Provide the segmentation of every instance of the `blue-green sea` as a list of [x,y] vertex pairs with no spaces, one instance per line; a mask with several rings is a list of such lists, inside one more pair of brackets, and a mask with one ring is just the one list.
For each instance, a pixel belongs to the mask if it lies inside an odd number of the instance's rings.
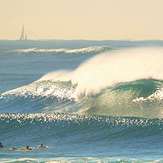
[[[0,141],[4,146],[0,151],[0,162],[10,163],[11,162],[57,162],[80,163],[91,162],[89,163],[128,162],[163,162],[163,41],[95,41],[73,40],[38,40],[14,41],[0,40]],[[42,150],[37,148],[41,143],[48,147]],[[33,150],[23,150],[26,145],[30,146]]]

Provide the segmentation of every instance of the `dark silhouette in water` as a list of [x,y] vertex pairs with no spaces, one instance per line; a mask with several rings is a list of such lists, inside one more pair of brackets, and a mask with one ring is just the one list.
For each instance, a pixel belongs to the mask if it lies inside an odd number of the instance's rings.
[[4,147],[2,143],[0,141],[0,148],[3,148]]
[[27,151],[28,150],[32,150],[33,149],[29,146],[26,146]]
[[[38,149],[42,149],[40,150],[46,149],[49,147],[44,145],[45,144],[41,144],[36,148]],[[24,147],[24,151],[25,150],[31,151],[32,149],[33,148],[28,145]],[[19,148],[13,147],[8,150],[14,150],[12,151],[16,150],[19,150]],[[4,146],[0,141],[0,149],[4,148]]]
[[38,149],[47,149],[49,147],[42,144],[40,144],[38,147]]

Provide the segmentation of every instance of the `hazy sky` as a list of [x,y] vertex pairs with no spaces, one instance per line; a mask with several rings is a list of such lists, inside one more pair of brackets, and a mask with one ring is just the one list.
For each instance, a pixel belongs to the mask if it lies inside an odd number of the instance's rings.
[[163,0],[0,0],[0,39],[16,39],[19,37],[22,25],[24,24],[29,38],[36,39],[163,39]]

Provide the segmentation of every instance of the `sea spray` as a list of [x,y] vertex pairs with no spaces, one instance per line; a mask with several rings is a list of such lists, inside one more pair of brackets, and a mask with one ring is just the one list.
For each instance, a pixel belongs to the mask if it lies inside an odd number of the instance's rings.
[[71,80],[73,83],[77,83],[78,85],[76,90],[76,94],[80,96],[80,94],[98,93],[100,90],[118,83],[127,82],[136,80],[141,79],[147,79],[151,78],[160,80],[163,79],[162,63],[163,57],[163,48],[138,48],[134,49],[130,49],[104,53],[97,56],[87,61],[82,64],[74,71],[61,71],[47,74],[40,79],[41,80],[67,81]]

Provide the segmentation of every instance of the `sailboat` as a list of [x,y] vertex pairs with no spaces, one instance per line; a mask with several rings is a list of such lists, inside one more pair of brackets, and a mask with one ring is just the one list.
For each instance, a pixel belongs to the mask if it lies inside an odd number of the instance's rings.
[[20,37],[20,39],[18,40],[23,41],[27,40],[27,35],[25,31],[24,25],[23,25]]

